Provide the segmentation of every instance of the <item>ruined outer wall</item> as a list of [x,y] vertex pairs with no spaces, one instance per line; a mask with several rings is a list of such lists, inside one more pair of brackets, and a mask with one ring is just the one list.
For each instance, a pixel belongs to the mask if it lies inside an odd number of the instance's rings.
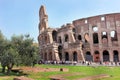
[[[108,51],[110,59],[109,61],[113,61],[114,60],[113,57],[114,59],[113,52],[114,50],[118,51],[119,54],[118,55],[120,59],[120,13],[115,13],[113,14],[108,14],[102,15],[91,17],[81,19],[73,21],[73,25],[75,26],[76,30],[76,36],[80,35],[82,36],[82,40],[84,43],[85,48],[84,50],[84,54],[88,51],[90,51],[91,55],[92,54],[94,61],[95,59],[95,51],[98,51],[99,53],[99,58],[102,62],[103,60],[103,51],[106,51],[104,50]],[[116,34],[117,40],[113,41],[111,39],[111,31],[115,31],[117,35]],[[93,34],[96,33],[98,34],[98,41],[97,45],[96,43],[93,43]],[[85,41],[85,34],[88,33],[89,37],[88,37],[89,39],[87,44]],[[106,31],[106,34],[107,38],[103,38],[102,32],[103,33],[105,34]],[[98,28],[98,31],[94,31],[93,28],[96,27]]]

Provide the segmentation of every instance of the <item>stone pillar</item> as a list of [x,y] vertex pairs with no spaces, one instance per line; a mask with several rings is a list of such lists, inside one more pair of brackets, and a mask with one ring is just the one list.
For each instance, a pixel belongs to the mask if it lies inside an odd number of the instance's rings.
[[49,41],[49,43],[53,43],[52,33],[48,33]]
[[109,52],[110,62],[113,62],[113,54],[112,50],[109,50]]
[[108,44],[109,46],[107,47],[112,47],[112,43],[110,33],[110,31],[107,31],[108,37]]
[[99,49],[103,48],[102,47],[102,40],[101,33],[101,29],[99,29],[101,27],[100,23],[96,24],[98,25],[98,30],[99,28],[98,32],[98,36],[99,44]]
[[73,61],[73,55],[72,51],[67,52],[69,53],[69,61]]
[[65,53],[66,52],[62,51],[62,61],[65,61]]
[[74,41],[75,43],[75,40],[74,36],[72,32],[70,32],[68,33],[69,37],[69,42],[73,43]]
[[65,41],[65,40],[63,32],[61,32],[61,38],[63,44]]
[[93,25],[89,24],[89,36],[90,40],[89,45],[90,43],[90,48],[91,52],[90,50],[92,57],[94,52],[93,50],[94,46],[93,48],[93,37],[92,26]]
[[99,54],[100,52],[100,61],[103,62],[103,53],[101,49],[100,48]]

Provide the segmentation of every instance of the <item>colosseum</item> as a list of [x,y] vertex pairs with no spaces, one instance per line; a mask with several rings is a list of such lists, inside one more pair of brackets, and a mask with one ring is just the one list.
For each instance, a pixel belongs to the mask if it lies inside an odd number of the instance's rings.
[[71,23],[67,23],[67,24],[62,26],[59,28],[50,28],[48,24],[48,15],[47,15],[45,7],[42,5],[39,11],[39,21],[40,19],[39,26],[39,34],[38,38],[39,44],[39,48],[41,59],[44,61],[75,61],[79,62],[83,61],[104,62],[108,61],[113,62],[118,62],[120,59],[120,13],[105,14],[101,15],[84,18],[76,20],[75,20]]

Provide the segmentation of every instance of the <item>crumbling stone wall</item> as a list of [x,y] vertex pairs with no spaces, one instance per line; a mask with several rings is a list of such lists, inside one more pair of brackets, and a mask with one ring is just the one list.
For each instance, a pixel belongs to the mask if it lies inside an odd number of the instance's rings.
[[115,62],[119,61],[120,57],[120,17],[120,13],[107,14],[103,15],[96,16],[75,20],[71,23],[61,26],[61,28],[54,29],[48,27],[48,17],[45,10],[44,6],[43,5],[40,9],[40,13],[39,34],[38,39],[40,47],[40,54],[43,61],[78,61],[76,62],[85,61],[92,61],[97,62],[104,61],[104,62],[108,61]]

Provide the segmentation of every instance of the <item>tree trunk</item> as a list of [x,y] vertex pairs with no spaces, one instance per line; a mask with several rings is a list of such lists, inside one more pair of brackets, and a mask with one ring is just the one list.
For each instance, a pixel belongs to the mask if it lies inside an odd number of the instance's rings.
[[13,63],[12,63],[8,65],[7,66],[7,73],[8,75],[11,71],[13,67]]

